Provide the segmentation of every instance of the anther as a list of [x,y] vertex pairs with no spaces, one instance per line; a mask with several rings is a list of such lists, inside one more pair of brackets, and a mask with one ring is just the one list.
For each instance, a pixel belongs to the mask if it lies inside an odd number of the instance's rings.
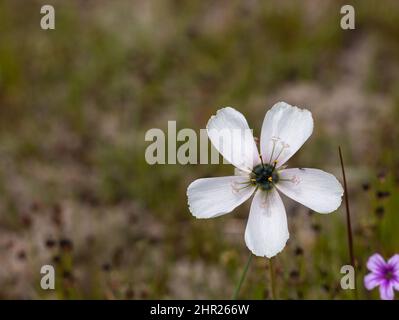
[[[240,182],[234,181],[231,183],[232,191],[234,194],[238,194],[240,191],[248,187],[251,184],[248,182]],[[252,182],[252,179],[251,180]]]
[[233,193],[235,194],[239,193],[240,189],[240,187],[236,181],[233,181],[231,184]]
[[277,164],[277,160],[274,160],[273,163],[273,171],[275,169]]
[[280,141],[281,148],[277,156],[274,161],[277,161],[279,157],[280,157],[284,150],[290,147],[289,144],[285,143],[284,141]]
[[295,175],[291,178],[291,182],[295,184],[296,185],[298,185],[301,181],[301,179]]

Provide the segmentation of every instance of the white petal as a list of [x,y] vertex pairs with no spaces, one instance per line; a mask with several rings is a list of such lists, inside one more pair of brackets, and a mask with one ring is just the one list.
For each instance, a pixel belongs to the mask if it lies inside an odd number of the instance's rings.
[[230,212],[249,198],[253,194],[255,187],[251,185],[248,186],[249,177],[237,176],[225,176],[227,177],[207,178],[199,179],[192,182],[188,187],[187,192],[189,209],[194,216],[198,218],[213,218]]
[[254,162],[259,160],[259,155],[253,135],[244,116],[236,110],[229,107],[219,109],[216,115],[211,117],[207,125],[207,133],[213,145],[225,159],[236,167],[247,172],[251,171],[254,166]]
[[312,133],[313,129],[313,120],[311,112],[305,109],[301,109],[283,102],[277,102],[266,114],[262,127],[260,145],[261,151],[264,161],[270,163],[277,160],[277,168],[284,164],[287,160],[295,154],[298,149],[302,146]]
[[342,199],[343,189],[340,183],[333,175],[321,170],[304,168],[287,169],[279,171],[279,182],[276,184],[277,188],[287,196],[317,212],[322,213],[329,213],[336,210],[340,206]]
[[245,233],[245,241],[248,248],[256,255],[270,258],[282,251],[289,237],[286,214],[284,205],[276,189],[275,188],[267,192],[259,190],[256,193],[252,203]]

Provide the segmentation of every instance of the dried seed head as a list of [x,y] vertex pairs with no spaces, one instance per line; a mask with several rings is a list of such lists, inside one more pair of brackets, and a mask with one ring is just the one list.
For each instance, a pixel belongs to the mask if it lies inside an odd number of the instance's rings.
[[321,230],[321,225],[316,223],[313,223],[311,226],[313,231],[316,233],[319,233]]
[[56,241],[54,239],[50,238],[48,238],[45,242],[45,246],[50,249],[54,247],[56,243]]
[[299,246],[297,247],[296,248],[294,252],[296,256],[300,256],[303,255],[303,249]]
[[376,193],[376,197],[379,199],[383,199],[390,196],[390,192],[388,191],[377,191]]
[[72,251],[73,247],[73,244],[71,240],[66,238],[64,238],[60,240],[59,243],[60,248],[65,251]]
[[22,249],[18,251],[17,254],[17,258],[20,260],[26,260],[27,254],[26,256],[26,251]]
[[52,261],[56,264],[60,263],[61,259],[62,258],[58,255],[55,255],[52,260],[54,260]]
[[289,275],[292,280],[297,280],[299,278],[300,274],[298,270],[293,270],[289,273],[291,274]]
[[368,191],[370,188],[370,184],[366,182],[362,184],[362,188],[364,191]]
[[379,206],[375,209],[375,213],[378,218],[382,218],[384,216],[385,210],[383,206]]
[[102,270],[106,272],[112,271],[111,270],[111,265],[108,263],[104,263],[102,266]]

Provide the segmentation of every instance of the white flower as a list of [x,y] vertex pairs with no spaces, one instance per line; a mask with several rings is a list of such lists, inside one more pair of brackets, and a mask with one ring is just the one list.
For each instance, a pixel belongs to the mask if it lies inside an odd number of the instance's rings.
[[[207,125],[208,135],[212,143],[222,156],[236,167],[237,175],[222,177],[198,179],[190,184],[187,191],[189,209],[196,218],[212,218],[228,213],[248,199],[255,193],[251,206],[248,221],[245,232],[245,241],[248,248],[257,256],[273,257],[283,249],[289,237],[286,212],[278,191],[319,213],[329,213],[334,211],[340,206],[343,193],[343,187],[333,175],[317,169],[286,169],[284,165],[308,139],[313,130],[313,121],[311,113],[307,110],[294,107],[284,102],[279,102],[268,111],[263,122],[260,141],[260,155],[255,142],[252,133],[239,136],[233,136],[230,147],[221,142],[221,132],[228,130],[246,132],[250,131],[247,121],[241,113],[230,107],[220,109],[215,116],[212,116]],[[244,144],[246,152],[242,152],[242,144]]]

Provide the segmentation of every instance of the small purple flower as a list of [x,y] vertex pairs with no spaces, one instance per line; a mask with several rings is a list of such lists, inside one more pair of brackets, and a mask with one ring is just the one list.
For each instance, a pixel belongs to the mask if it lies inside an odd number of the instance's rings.
[[380,254],[376,253],[369,258],[367,262],[367,268],[372,272],[365,276],[364,280],[364,284],[367,289],[371,290],[378,286],[379,286],[380,295],[381,299],[386,300],[394,300],[394,289],[399,291],[399,254],[394,255],[386,262]]

